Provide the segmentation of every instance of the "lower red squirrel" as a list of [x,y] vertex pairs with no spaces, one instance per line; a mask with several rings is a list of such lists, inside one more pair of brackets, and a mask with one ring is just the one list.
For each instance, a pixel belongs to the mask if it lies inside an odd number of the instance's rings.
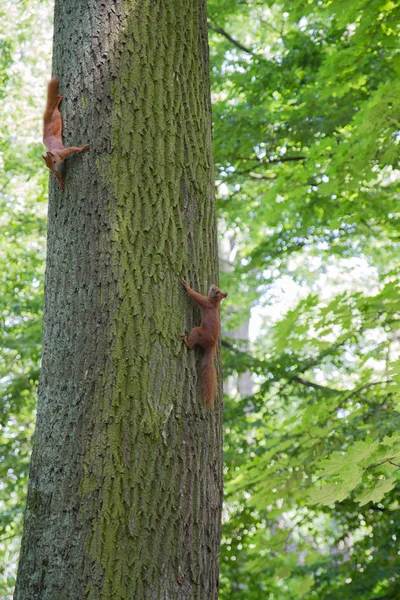
[[184,286],[191,299],[195,301],[201,310],[202,316],[201,326],[193,328],[190,333],[188,339],[183,332],[179,337],[186,345],[191,350],[196,344],[203,348],[204,354],[201,375],[201,381],[202,397],[205,404],[213,405],[215,397],[216,387],[216,376],[213,363],[220,330],[220,317],[219,310],[221,301],[229,295],[222,292],[214,283],[209,289],[208,296],[204,296],[191,289],[187,282],[182,280]]
[[53,76],[48,85],[47,98],[47,102],[43,119],[43,142],[46,147],[47,153],[41,157],[45,160],[47,166],[54,174],[58,181],[60,189],[64,189],[64,183],[60,175],[57,170],[61,163],[69,156],[75,152],[81,152],[89,148],[88,144],[81,147],[73,147],[65,148],[62,139],[62,119],[59,107],[63,97],[58,92],[59,80]]

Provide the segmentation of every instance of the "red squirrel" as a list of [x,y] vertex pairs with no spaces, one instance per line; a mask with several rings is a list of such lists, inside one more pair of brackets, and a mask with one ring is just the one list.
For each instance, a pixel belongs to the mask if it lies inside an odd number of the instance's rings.
[[69,156],[75,152],[81,152],[89,148],[88,143],[82,147],[73,147],[65,148],[62,139],[62,119],[59,107],[63,97],[58,92],[59,80],[54,76],[48,84],[47,101],[43,119],[43,142],[46,147],[47,152],[42,156],[47,166],[54,174],[58,181],[61,191],[64,187],[64,183],[60,175],[57,170],[61,163]]
[[190,298],[195,301],[200,308],[202,315],[201,327],[192,328],[188,338],[183,332],[179,337],[186,345],[190,349],[197,345],[201,347],[204,353],[201,374],[201,384],[202,396],[204,403],[213,406],[215,397],[216,387],[216,376],[214,366],[214,357],[220,331],[220,317],[219,310],[221,301],[229,295],[222,292],[214,283],[209,289],[208,296],[204,296],[194,291],[185,280],[181,280]]

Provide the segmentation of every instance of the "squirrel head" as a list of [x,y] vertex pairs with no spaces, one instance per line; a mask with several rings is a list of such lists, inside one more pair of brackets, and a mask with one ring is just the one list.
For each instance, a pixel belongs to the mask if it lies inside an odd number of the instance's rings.
[[49,151],[44,155],[42,155],[47,167],[53,172],[56,172],[58,168],[62,161],[60,157],[58,155]]
[[64,183],[60,175],[57,170],[58,167],[62,162],[61,158],[57,155],[47,151],[46,155],[42,155],[42,157],[45,161],[46,165],[54,174],[58,182],[60,190],[64,190]]
[[208,293],[208,297],[213,298],[214,298],[219,302],[220,302],[225,298],[229,295],[228,294],[223,292],[214,284],[212,284],[209,289]]

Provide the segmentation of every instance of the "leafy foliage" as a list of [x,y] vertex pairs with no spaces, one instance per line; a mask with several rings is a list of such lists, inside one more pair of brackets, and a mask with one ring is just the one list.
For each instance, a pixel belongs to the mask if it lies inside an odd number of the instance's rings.
[[0,266],[1,287],[0,300],[0,491],[0,597],[9,599],[13,590],[25,499],[30,450],[30,442],[33,431],[41,345],[41,320],[43,297],[44,252],[46,219],[45,190],[48,181],[40,160],[41,113],[43,109],[42,91],[50,58],[46,37],[51,31],[48,6],[34,9],[30,3],[15,3],[6,1],[0,11],[5,18],[0,19],[0,111],[3,116],[0,127],[0,235],[1,239]]
[[399,114],[395,99],[399,92],[399,2],[290,1],[279,4],[249,0],[241,3],[211,0],[209,4],[214,107],[214,131],[219,217],[234,241],[235,257],[223,278],[238,308],[225,322],[227,328],[237,327],[237,316],[252,310],[261,325],[255,341],[243,352],[243,343],[224,342],[224,366],[229,375],[250,370],[259,390],[250,398],[227,397],[226,414],[226,492],[221,597],[226,599],[373,598],[398,598],[400,567],[396,546],[400,459],[399,414],[399,276],[397,255],[399,239]]
[[[218,215],[222,241],[231,243],[227,268],[221,272],[221,287],[228,289],[231,309],[224,330],[234,329],[252,313],[255,333],[251,344],[227,336],[223,340],[225,375],[238,376],[250,370],[257,389],[252,397],[227,396],[225,407],[226,496],[221,568],[221,600],[394,599],[400,596],[399,519],[400,418],[399,232],[399,180],[400,4],[396,1],[293,0],[276,4],[269,0],[208,0]],[[44,199],[47,178],[40,162],[40,123],[46,74],[49,70],[51,35],[51,1],[14,3],[7,0],[1,9],[0,62],[0,107],[4,117],[0,126],[0,231],[2,235],[0,314],[1,456],[0,595],[11,598],[23,507],[39,365],[45,223]]]

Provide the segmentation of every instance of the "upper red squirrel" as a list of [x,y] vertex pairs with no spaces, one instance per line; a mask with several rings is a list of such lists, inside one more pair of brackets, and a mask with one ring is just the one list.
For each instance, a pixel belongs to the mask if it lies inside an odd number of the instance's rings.
[[60,175],[57,170],[60,164],[69,156],[75,152],[81,152],[89,148],[88,143],[82,147],[73,147],[65,148],[62,139],[62,118],[59,110],[59,106],[63,97],[58,92],[59,80],[54,76],[48,84],[47,101],[43,119],[43,142],[47,150],[46,155],[42,155],[48,168],[53,172],[58,181],[60,189],[64,189],[64,183]]
[[229,295],[222,292],[214,283],[209,289],[208,296],[204,296],[191,289],[186,281],[182,280],[184,286],[188,294],[197,304],[201,308],[202,318],[201,326],[193,328],[190,333],[188,339],[183,332],[179,337],[186,345],[191,350],[196,344],[203,348],[204,354],[201,375],[201,385],[203,402],[212,406],[214,403],[216,388],[216,376],[213,363],[220,330],[220,317],[219,310],[221,301]]

